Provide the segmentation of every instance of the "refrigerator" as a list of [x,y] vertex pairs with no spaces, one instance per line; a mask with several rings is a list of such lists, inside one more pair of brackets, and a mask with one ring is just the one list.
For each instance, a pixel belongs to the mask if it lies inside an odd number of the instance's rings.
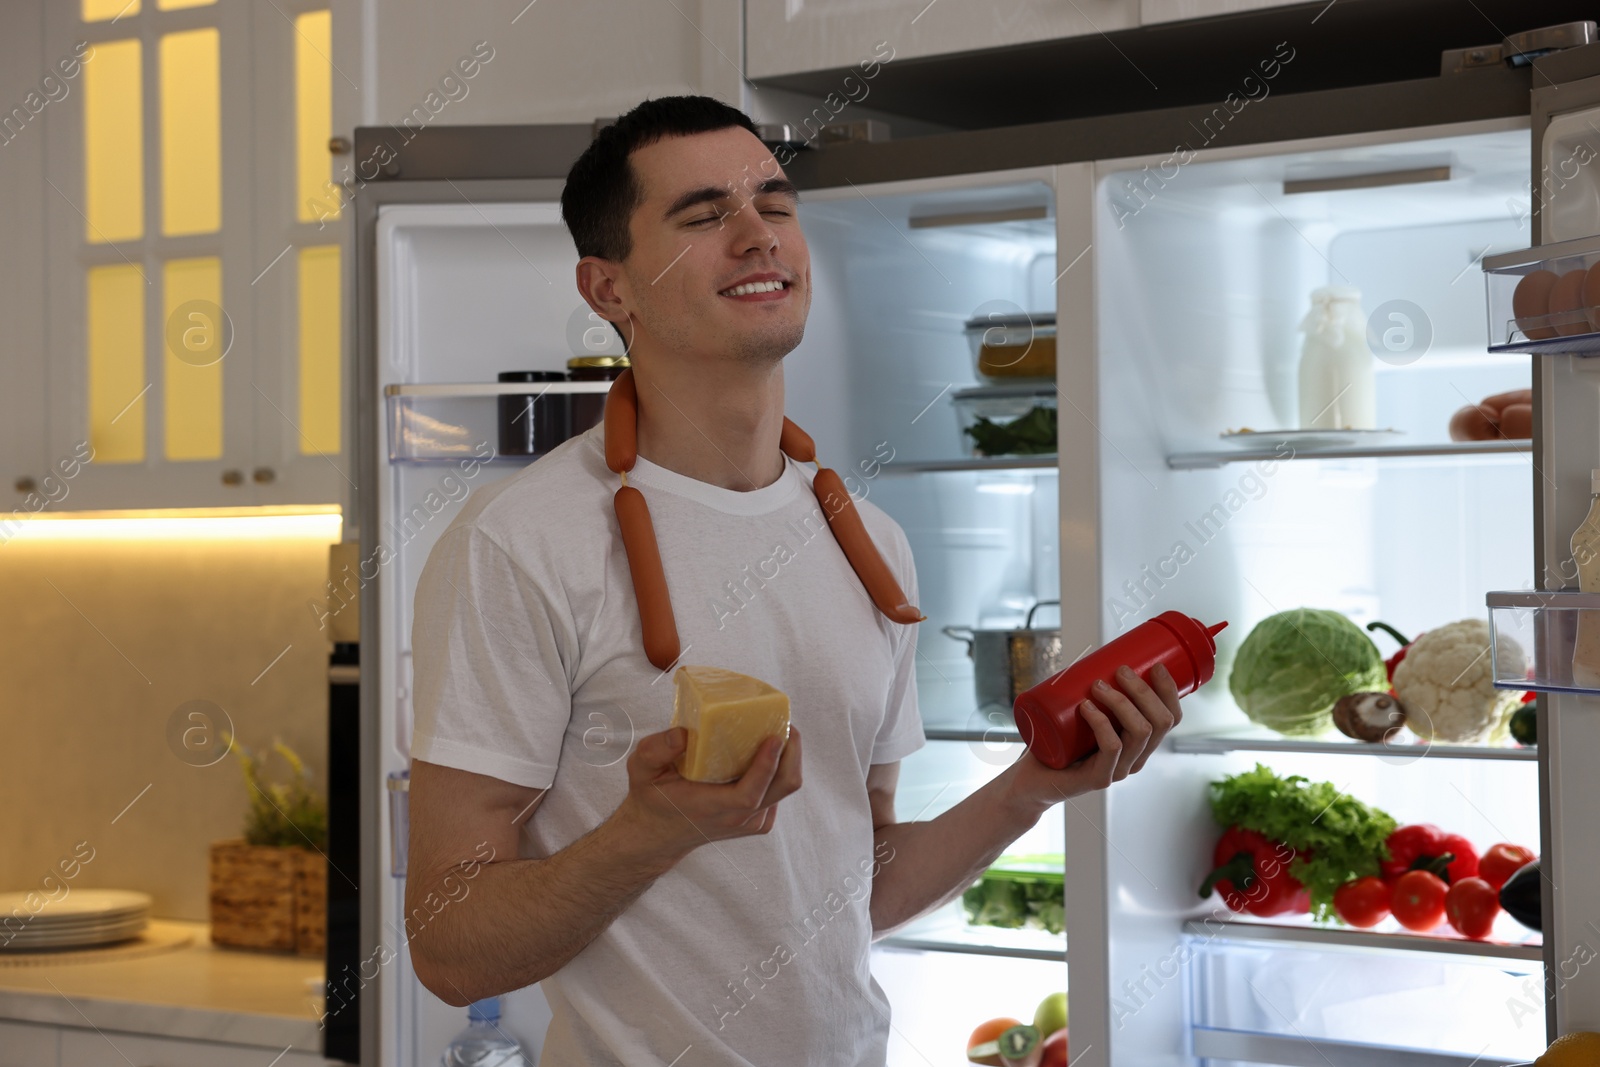
[[[1028,1019],[1046,993],[1068,991],[1073,1064],[1126,1067],[1252,1064],[1461,1067],[1530,1061],[1557,1032],[1600,1028],[1600,826],[1600,788],[1586,754],[1600,749],[1600,703],[1570,681],[1573,632],[1588,603],[1563,568],[1600,459],[1600,385],[1581,335],[1531,341],[1508,310],[1510,287],[1554,247],[1563,270],[1600,260],[1600,48],[1585,44],[1528,61],[1444,62],[1440,77],[1122,115],[816,148],[764,127],[798,187],[815,291],[804,340],[785,360],[788,414],[817,440],[821,457],[907,530],[922,590],[917,683],[928,744],[902,764],[898,817],[932,819],[1019,757],[1018,736],[1003,708],[979,706],[967,650],[945,627],[1016,628],[1044,600],[1033,626],[1058,626],[1068,661],[1166,609],[1226,621],[1214,682],[1185,700],[1185,721],[1139,776],[1057,806],[1008,852],[1061,856],[1067,934],[970,925],[959,900],[873,944],[872,969],[891,1000],[890,1064],[962,1064],[969,1031],[996,1015]],[[471,492],[538,459],[498,453],[498,398],[535,390],[496,381],[502,370],[561,370],[572,356],[610,353],[616,337],[582,303],[571,280],[576,254],[558,215],[561,181],[595,127],[566,125],[357,130],[356,273],[363,641],[361,661],[362,963],[348,1010],[360,1012],[362,1064],[425,1067],[467,1019],[420,987],[407,963],[402,922],[412,594],[429,549]],[[1205,804],[1209,782],[1260,763],[1346,791],[1407,823],[1433,821],[1477,843],[1520,842],[1545,857],[1543,936],[1503,916],[1488,942],[1233,916],[1197,894],[1219,832]],[[1325,608],[1415,634],[1462,618],[1490,618],[1533,666],[1495,664],[1503,688],[1536,692],[1540,746],[1368,746],[1340,737],[1284,739],[1249,723],[1226,686],[1238,644],[1262,618],[1295,606]],[[1057,448],[1053,454],[974,456],[957,399],[982,401],[967,324],[996,314],[1055,316]],[[1358,288],[1374,365],[1379,433],[1280,443],[1300,424],[1295,377],[1311,290],[1332,284]],[[1530,384],[1536,401],[1532,441],[1452,442],[1446,429],[1456,408]],[[549,1010],[535,987],[504,997],[502,1027],[537,1052]],[[605,388],[572,382],[544,395]]]

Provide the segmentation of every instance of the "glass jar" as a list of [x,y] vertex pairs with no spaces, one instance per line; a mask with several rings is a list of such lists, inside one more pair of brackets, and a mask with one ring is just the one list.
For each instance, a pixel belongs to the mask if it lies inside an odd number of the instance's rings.
[[[567,377],[573,381],[613,381],[631,365],[628,356],[599,355],[575,357],[567,361]],[[570,434],[574,436],[585,432],[600,422],[603,416],[606,394],[571,394],[570,399]]]
[[[498,422],[499,454],[508,456],[539,455],[550,451],[569,436],[569,422],[565,394],[541,395],[537,391],[527,394],[504,394],[498,397]],[[505,371],[498,375],[499,382],[557,382],[566,380],[561,371]]]

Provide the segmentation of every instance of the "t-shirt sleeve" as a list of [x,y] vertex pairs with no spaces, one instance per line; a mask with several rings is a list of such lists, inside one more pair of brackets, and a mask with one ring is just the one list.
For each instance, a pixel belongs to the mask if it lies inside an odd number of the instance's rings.
[[[870,762],[874,764],[893,763],[920,749],[926,742],[918,701],[915,664],[917,635],[920,624],[905,625],[891,622],[894,640],[894,671],[884,720],[875,740]],[[907,594],[910,603],[917,604],[919,592],[914,563],[909,543],[898,524],[892,524],[893,537],[885,554]]]
[[572,662],[577,642],[569,619],[555,606],[565,602],[560,590],[545,588],[514,562],[490,536],[471,524],[448,529],[433,548],[418,579],[412,628],[414,728],[412,750],[414,758],[534,788],[547,788],[553,783],[570,712],[570,689],[564,664]]

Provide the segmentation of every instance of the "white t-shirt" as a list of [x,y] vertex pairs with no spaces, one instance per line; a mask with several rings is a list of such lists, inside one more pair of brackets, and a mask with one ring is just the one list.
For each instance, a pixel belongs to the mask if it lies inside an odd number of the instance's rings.
[[[554,1013],[542,1056],[550,1064],[882,1067],[889,1028],[888,1002],[869,970],[871,876],[893,851],[876,854],[865,780],[870,765],[897,761],[924,745],[913,671],[916,627],[891,622],[876,610],[827,526],[807,469],[787,459],[777,482],[750,492],[733,491],[685,477],[640,458],[629,476],[650,507],[683,651],[679,663],[719,666],[759,677],[787,693],[804,745],[803,788],[781,802],[771,833],[702,845],[664,876],[542,987]],[[521,857],[545,857],[567,846],[611,816],[627,792],[626,757],[634,739],[669,727],[674,682],[644,657],[637,604],[611,501],[620,479],[604,465],[603,427],[595,427],[503,482],[475,491],[435,546],[419,579],[413,633],[415,758],[549,791],[522,832]],[[912,604],[917,592],[910,546],[897,523],[863,499],[857,509]]]

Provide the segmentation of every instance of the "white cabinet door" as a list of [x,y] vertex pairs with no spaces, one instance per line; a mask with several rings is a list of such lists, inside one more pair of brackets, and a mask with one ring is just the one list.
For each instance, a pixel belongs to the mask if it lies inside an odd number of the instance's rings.
[[[1139,0],[1016,0],[1002,4],[975,3],[970,0],[763,0],[746,0],[746,75],[751,78],[855,66],[864,62],[964,52],[1037,41],[1082,36],[1133,28],[1139,19]],[[841,95],[860,91],[849,86],[841,86]]]
[[60,1067],[216,1067],[322,1067],[328,1063],[321,1055],[292,1048],[288,1050],[125,1034],[119,1032],[63,1029],[60,1038]]
[[6,1022],[0,1022],[0,1067],[59,1067],[59,1031],[52,1026]]
[[1147,25],[1232,14],[1271,8],[1292,6],[1303,4],[1306,0],[1141,0],[1139,7],[1140,24]]
[[13,76],[7,83],[26,90],[0,124],[0,188],[9,191],[0,201],[0,320],[6,325],[0,333],[0,513],[36,511],[49,504],[44,490],[54,491],[54,482],[46,487],[45,404],[44,235],[42,221],[45,194],[43,113],[54,104],[48,94],[59,95],[62,85],[45,60],[42,4],[17,4],[7,15],[6,32],[0,35],[0,68]]

